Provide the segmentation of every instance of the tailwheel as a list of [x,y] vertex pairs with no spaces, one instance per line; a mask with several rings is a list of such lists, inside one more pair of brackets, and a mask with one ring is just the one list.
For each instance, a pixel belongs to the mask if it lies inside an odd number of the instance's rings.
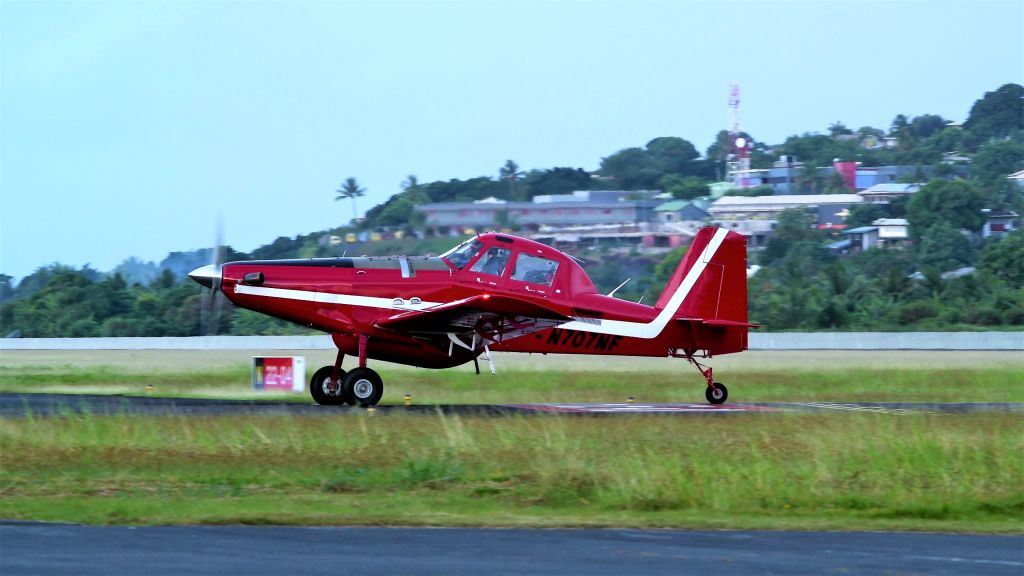
[[365,407],[376,405],[381,399],[383,392],[383,383],[379,375],[372,369],[361,367],[352,370],[342,379],[344,395],[353,402]]
[[310,383],[310,394],[316,403],[322,405],[339,405],[346,402],[343,385],[345,374],[344,370],[338,369],[338,377],[336,381],[332,382],[332,378],[335,368],[332,366],[324,366],[316,371],[312,377]]
[[708,387],[706,390],[706,399],[711,404],[721,404],[725,402],[728,396],[728,390],[722,383],[714,382],[713,387]]

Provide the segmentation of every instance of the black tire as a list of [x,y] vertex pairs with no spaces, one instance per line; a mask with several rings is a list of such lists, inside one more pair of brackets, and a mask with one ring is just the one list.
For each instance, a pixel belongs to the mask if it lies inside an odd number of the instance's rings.
[[714,389],[710,388],[706,388],[706,398],[709,403],[715,405],[724,403],[728,396],[728,390],[723,384],[716,382],[714,384]]
[[343,380],[343,386],[345,397],[364,407],[376,405],[380,400],[383,394],[383,385],[382,380],[376,372],[368,368],[355,368],[348,373]]
[[316,371],[312,377],[310,383],[310,393],[314,401],[321,405],[338,405],[345,402],[344,388],[343,384],[345,375],[345,371],[339,369],[337,384],[333,393],[330,389],[330,381],[334,370],[334,366],[324,366]]

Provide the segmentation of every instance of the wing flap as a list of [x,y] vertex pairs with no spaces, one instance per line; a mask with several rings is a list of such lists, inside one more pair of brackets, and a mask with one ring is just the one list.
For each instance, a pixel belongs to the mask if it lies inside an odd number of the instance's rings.
[[377,321],[376,327],[387,330],[423,334],[465,333],[472,331],[492,340],[515,337],[558,325],[571,319],[568,315],[546,306],[533,302],[507,296],[478,295],[472,297],[422,310],[402,312]]

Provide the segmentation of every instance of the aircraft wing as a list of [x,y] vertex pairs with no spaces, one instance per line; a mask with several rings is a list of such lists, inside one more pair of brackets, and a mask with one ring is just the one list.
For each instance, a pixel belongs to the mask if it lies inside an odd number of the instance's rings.
[[376,326],[382,329],[421,335],[466,334],[473,333],[492,341],[499,342],[556,326],[572,319],[568,316],[552,308],[512,297],[491,295],[478,295],[472,297],[422,310],[402,312],[377,321]]

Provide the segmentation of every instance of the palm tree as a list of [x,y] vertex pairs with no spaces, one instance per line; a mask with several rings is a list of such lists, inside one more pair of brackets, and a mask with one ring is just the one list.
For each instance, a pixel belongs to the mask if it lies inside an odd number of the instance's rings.
[[837,121],[829,126],[829,134],[834,138],[840,135],[849,135],[854,133],[841,122]]
[[404,180],[401,184],[402,191],[406,191],[417,188],[419,185],[417,176],[413,175],[408,175],[405,181]]
[[821,178],[816,167],[808,160],[800,170],[796,178],[796,182],[801,185],[801,194],[807,189],[806,193],[813,194],[817,193],[821,183]]
[[364,195],[366,190],[359,186],[356,179],[352,177],[348,177],[336,192],[337,194],[335,200],[339,200],[345,198],[350,198],[352,201],[352,220],[354,221],[357,213],[356,206],[356,198]]
[[500,178],[503,180],[508,180],[510,188],[509,198],[512,199],[515,197],[515,186],[519,177],[523,176],[523,172],[519,172],[519,166],[514,161],[510,159],[505,164],[499,171]]

